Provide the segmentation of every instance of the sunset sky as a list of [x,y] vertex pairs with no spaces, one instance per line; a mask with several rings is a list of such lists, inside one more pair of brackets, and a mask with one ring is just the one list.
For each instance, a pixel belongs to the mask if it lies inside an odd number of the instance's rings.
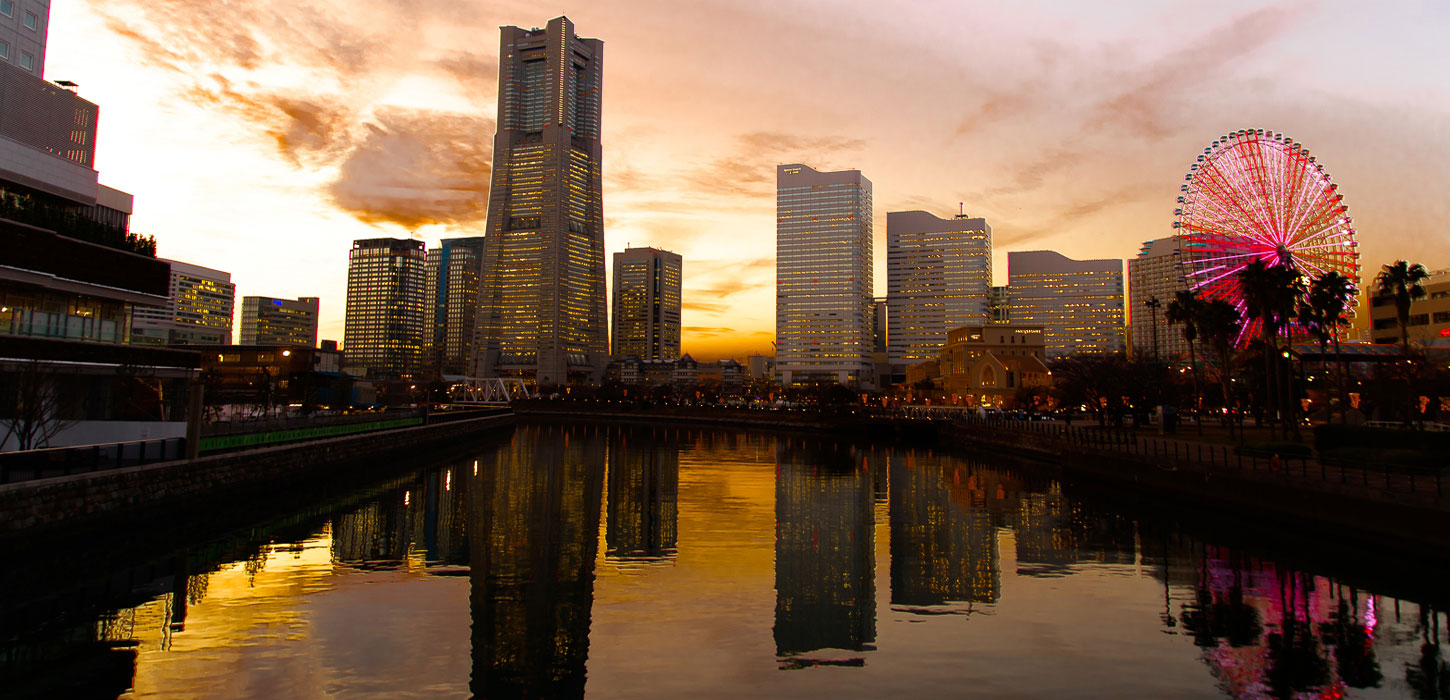
[[685,257],[684,350],[702,359],[770,352],[774,323],[774,168],[780,162],[803,162],[819,169],[859,168],[875,185],[876,295],[885,296],[885,213],[910,209],[986,216],[994,231],[996,280],[1005,284],[1007,250],[1053,249],[1076,258],[1129,258],[1143,240],[1170,235],[1177,190],[1195,157],[1217,136],[1243,127],[1281,131],[1305,145],[1336,181],[1355,220],[1366,271],[1401,256],[1435,269],[1450,267],[1450,107],[1450,4],[1443,2],[1018,2],[614,1],[551,3],[508,0],[259,0],[243,3],[179,0],[53,0],[45,78],[75,80],[81,95],[101,106],[96,164],[103,182],[136,195],[133,230],[158,237],[158,255],[229,271],[242,295],[322,296],[322,338],[342,339],[347,250],[354,238],[418,235],[433,246],[440,238],[483,234],[494,129],[499,25],[538,26],[565,13],[582,36],[604,40],[603,148],[606,248],[654,245]]

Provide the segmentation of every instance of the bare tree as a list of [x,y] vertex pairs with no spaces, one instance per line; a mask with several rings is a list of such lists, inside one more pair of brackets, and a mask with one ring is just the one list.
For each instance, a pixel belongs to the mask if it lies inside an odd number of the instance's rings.
[[4,438],[0,440],[0,445],[8,444],[13,436],[17,450],[28,450],[48,447],[51,439],[60,432],[72,426],[78,422],[64,417],[63,397],[56,384],[57,372],[52,364],[36,360],[29,360],[19,364],[14,375],[14,407]]

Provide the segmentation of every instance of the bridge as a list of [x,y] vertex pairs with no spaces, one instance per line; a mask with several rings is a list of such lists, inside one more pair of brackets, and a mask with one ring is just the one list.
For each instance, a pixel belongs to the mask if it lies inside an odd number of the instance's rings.
[[519,378],[487,378],[465,377],[455,381],[448,389],[449,403],[464,405],[507,405],[511,400],[538,398],[538,391]]

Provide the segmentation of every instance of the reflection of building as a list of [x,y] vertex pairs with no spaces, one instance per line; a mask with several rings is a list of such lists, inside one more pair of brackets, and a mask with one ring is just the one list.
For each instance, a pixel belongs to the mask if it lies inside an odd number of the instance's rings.
[[345,364],[353,374],[371,379],[416,376],[420,369],[426,324],[425,313],[425,245],[420,240],[381,238],[354,241],[349,257],[344,336]]
[[[1170,360],[1188,352],[1188,347],[1182,336],[1182,327],[1168,324],[1165,315],[1168,304],[1174,300],[1176,292],[1187,289],[1180,267],[1183,259],[1179,248],[1181,239],[1173,236],[1144,242],[1137,257],[1128,260],[1129,290],[1128,309],[1130,344],[1135,356],[1152,358],[1157,353],[1157,359]],[[1145,303],[1155,297],[1161,306],[1157,309],[1149,308]],[[1155,345],[1154,331],[1158,332]]]
[[1056,576],[1070,574],[1072,565],[1081,562],[1133,564],[1137,549],[1133,521],[1117,515],[1087,511],[1081,503],[1063,496],[1059,485],[1055,483],[1044,492],[1027,494],[1019,503],[1013,524],[1017,542],[1018,575],[1033,576]]
[[1044,327],[1046,353],[1049,358],[1077,354],[1120,353],[1124,351],[1124,290],[1121,260],[1073,260],[1053,251],[1009,252],[1010,315],[1012,323]]
[[1001,590],[996,531],[985,508],[971,508],[953,503],[947,485],[948,469],[955,478],[962,477],[967,468],[951,459],[951,466],[944,466],[939,459],[926,460],[899,453],[892,456],[890,481],[891,601],[894,606],[919,607],[940,606],[954,602],[977,603],[995,603]]
[[534,378],[542,386],[578,381],[599,382],[608,359],[600,136],[603,42],[576,36],[572,22],[560,16],[549,21],[546,29],[502,28],[499,67],[498,115],[479,307],[480,338],[475,348],[475,376],[515,375]]
[[289,345],[307,347],[317,347],[320,298],[314,297],[300,297],[294,300],[255,296],[245,296],[242,300],[241,318],[238,345]]
[[636,445],[630,432],[616,437],[610,448],[606,529],[606,556],[619,560],[648,560],[673,558],[676,552],[678,519],[679,449],[673,442],[642,433]]
[[[1450,343],[1450,269],[1431,271],[1429,277],[1421,282],[1426,295],[1421,299],[1411,301],[1409,321],[1406,330],[1410,340],[1428,344],[1438,342],[1442,344]],[[1377,287],[1372,286],[1369,293],[1371,338],[1373,343],[1380,344],[1398,343],[1401,338],[1394,296],[1382,296],[1377,293]]]
[[633,356],[645,361],[667,361],[680,357],[682,260],[678,254],[653,248],[630,248],[613,255],[613,291],[611,353],[617,359]]
[[138,307],[133,318],[131,342],[137,344],[164,345],[226,345],[231,343],[235,285],[231,283],[229,273],[186,263],[170,260],[170,278],[167,305],[159,308]]
[[472,352],[475,331],[483,237],[442,239],[439,247],[427,252],[425,304],[429,317],[425,355],[428,371],[448,375],[466,375]]
[[447,467],[418,474],[401,488],[394,488],[358,508],[334,516],[332,530],[332,554],[334,561],[364,568],[386,568],[410,564],[409,558],[419,558],[430,566],[453,566],[470,564],[466,525],[470,503],[468,492],[472,485],[471,472],[457,467]]
[[469,513],[469,529],[473,665],[471,689],[479,697],[574,697],[583,696],[606,446],[600,432],[584,429],[519,427],[509,445],[481,459]]
[[891,323],[888,353],[891,365],[903,373],[907,365],[935,358],[947,338],[948,331],[964,325],[986,323],[989,319],[989,305],[992,282],[991,259],[991,228],[984,219],[959,216],[944,220],[924,211],[888,212],[887,281]]
[[794,164],[777,167],[777,236],[776,369],[785,385],[817,379],[852,384],[870,380],[873,314],[872,269],[872,183],[858,171],[820,172],[804,165]]
[[873,480],[853,450],[824,445],[798,452],[780,442],[779,469],[776,485],[776,584],[777,598],[774,634],[778,656],[788,656],[825,648],[866,650],[875,639]]

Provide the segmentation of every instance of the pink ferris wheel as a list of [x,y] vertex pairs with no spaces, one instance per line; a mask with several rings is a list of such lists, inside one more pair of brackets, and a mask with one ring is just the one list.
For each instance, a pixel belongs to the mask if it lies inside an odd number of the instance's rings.
[[[1238,131],[1215,140],[1192,165],[1179,195],[1175,226],[1182,258],[1182,273],[1188,287],[1205,299],[1225,299],[1245,311],[1237,273],[1256,259],[1271,265],[1291,266],[1308,280],[1335,270],[1358,286],[1358,253],[1352,221],[1334,183],[1306,149],[1283,134],[1250,129]],[[1258,320],[1248,318],[1236,344],[1241,345],[1258,335]]]

